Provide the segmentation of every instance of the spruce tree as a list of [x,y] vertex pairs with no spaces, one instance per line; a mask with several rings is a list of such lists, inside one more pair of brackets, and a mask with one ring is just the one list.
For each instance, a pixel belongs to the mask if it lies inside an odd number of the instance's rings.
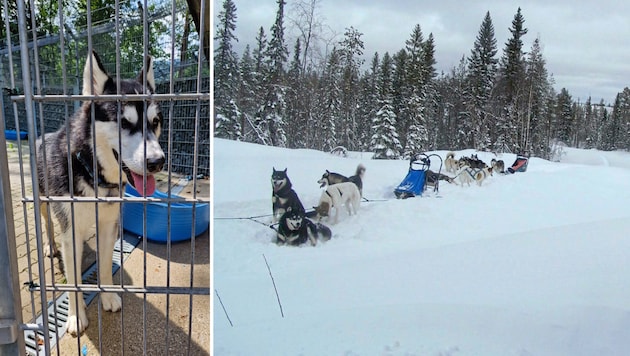
[[268,138],[268,144],[275,146],[286,147],[285,121],[284,116],[286,112],[286,101],[285,66],[287,61],[288,53],[284,40],[284,5],[287,3],[283,0],[277,0],[278,5],[278,9],[275,22],[271,29],[271,37],[265,53],[266,74],[265,77],[265,95],[264,104],[258,114],[261,132]]
[[551,88],[546,67],[546,62],[543,56],[539,37],[534,42],[530,51],[529,51],[526,63],[526,80],[524,88],[527,93],[527,106],[526,117],[522,130],[520,146],[525,148],[530,154],[540,157],[547,157],[549,153],[549,147],[545,145],[545,132],[544,125],[545,117],[549,115],[551,109],[547,105],[549,93]]
[[301,56],[301,43],[299,38],[297,38],[293,53],[293,58],[289,66],[289,70],[287,74],[287,83],[289,91],[287,94],[287,109],[286,114],[287,128],[286,132],[287,136],[287,147],[295,148],[298,147],[305,147],[307,134],[303,129],[307,127],[306,116],[306,109],[304,105],[306,101],[304,96],[304,85],[302,73]]
[[613,110],[612,116],[616,126],[617,126],[617,131],[615,139],[615,147],[618,149],[622,149],[626,150],[630,149],[630,90],[627,86],[622,92],[618,93]]
[[389,53],[385,53],[381,65],[379,84],[380,93],[379,94],[379,109],[375,115],[372,128],[373,132],[370,144],[371,149],[374,154],[373,159],[396,159],[400,157],[401,147],[396,130],[396,117],[392,105],[392,76],[393,64]]
[[392,82],[392,108],[397,119],[397,131],[400,137],[401,145],[404,147],[406,143],[406,134],[408,129],[411,124],[409,120],[408,102],[410,95],[410,86],[408,80],[408,68],[407,64],[408,60],[408,56],[406,50],[401,50],[393,56],[393,66],[394,66]]
[[252,120],[255,114],[257,106],[256,99],[256,84],[254,66],[254,60],[251,54],[250,46],[246,45],[245,49],[241,58],[239,65],[239,72],[240,80],[238,84],[238,97],[237,104],[241,111],[241,118],[242,138],[246,141],[250,141],[249,137],[252,135]]
[[562,88],[560,92],[557,96],[556,113],[556,122],[555,129],[556,133],[555,138],[568,145],[570,141],[572,133],[574,118],[571,96],[566,88]]
[[487,12],[481,25],[468,61],[468,88],[467,92],[468,96],[467,101],[473,129],[471,133],[472,137],[473,147],[479,150],[483,150],[490,147],[491,142],[491,129],[495,124],[490,108],[491,93],[494,87],[494,81],[496,76],[498,60],[495,58],[497,51],[497,44],[494,31],[494,27],[489,12]]
[[422,119],[426,128],[428,139],[427,145],[424,149],[435,149],[437,137],[439,134],[437,130],[437,109],[439,102],[436,86],[436,80],[437,74],[435,66],[436,65],[435,54],[435,43],[433,34],[430,32],[428,38],[423,42],[424,62],[424,74],[425,79],[424,86],[424,98],[422,101],[423,110],[422,115]]
[[512,26],[509,30],[512,34],[505,46],[499,69],[500,73],[500,85],[497,92],[499,101],[497,102],[500,114],[497,118],[498,140],[503,144],[514,150],[518,151],[524,148],[519,147],[519,127],[521,124],[519,121],[524,119],[524,99],[522,87],[525,69],[522,37],[528,32],[524,25],[524,18],[519,7],[512,22]]
[[216,137],[232,139],[239,139],[241,136],[240,113],[237,104],[238,78],[239,74],[238,69],[238,61],[237,56],[232,47],[232,41],[238,41],[234,33],[236,26],[236,7],[232,0],[224,0],[222,11],[218,14],[217,33],[214,39],[219,43],[214,52],[214,89],[215,129],[214,133]]
[[340,144],[349,149],[353,150],[357,148],[357,143],[355,139],[355,135],[357,124],[356,112],[358,104],[359,84],[359,78],[360,68],[363,63],[361,57],[363,54],[364,44],[361,38],[363,34],[351,26],[346,31],[343,39],[339,44],[340,57],[343,69],[341,100],[341,109],[342,113],[341,120],[337,122],[337,133],[340,138]]
[[425,41],[420,25],[416,24],[409,38],[405,43],[407,52],[406,79],[404,86],[405,99],[404,103],[405,107],[404,114],[399,120],[399,133],[401,137],[401,145],[404,147],[403,152],[403,157],[408,158],[413,155],[428,149],[429,147],[428,132],[425,118],[426,110],[425,111],[427,86],[429,79],[434,71],[432,67],[435,62],[433,56],[434,51],[432,39]]
[[378,109],[378,95],[379,89],[378,81],[380,73],[380,63],[378,51],[376,52],[372,59],[370,67],[364,74],[360,81],[360,85],[359,106],[357,112],[357,141],[360,143],[358,149],[368,151],[370,147],[372,120],[375,116]]
[[318,92],[314,123],[317,127],[313,141],[314,145],[313,148],[329,151],[338,145],[336,123],[340,120],[341,114],[341,90],[342,74],[341,57],[340,52],[334,48],[331,52],[324,72],[320,81],[320,86]]

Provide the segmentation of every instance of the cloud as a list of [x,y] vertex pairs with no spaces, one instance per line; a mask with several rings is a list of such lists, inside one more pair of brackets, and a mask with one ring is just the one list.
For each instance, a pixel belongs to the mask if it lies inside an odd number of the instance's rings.
[[[565,86],[575,98],[585,100],[590,94],[596,102],[602,98],[608,102],[613,102],[616,94],[628,86],[627,73],[627,63],[630,56],[630,22],[627,17],[630,12],[630,2],[611,0],[597,1],[528,1],[525,5],[515,1],[488,0],[484,1],[464,2],[454,0],[436,1],[386,1],[366,0],[334,1],[322,0],[317,2],[317,16],[328,25],[336,40],[341,40],[346,28],[353,27],[363,34],[362,39],[365,45],[364,58],[367,64],[375,52],[393,54],[404,48],[405,44],[416,24],[420,25],[426,38],[430,32],[434,34],[436,49],[437,70],[447,72],[459,63],[462,55],[469,55],[485,14],[489,10],[495,29],[499,57],[510,35],[509,28],[519,5],[525,20],[525,26],[529,32],[524,38],[524,51],[529,51],[535,38],[540,37],[548,72],[554,75],[557,90]],[[263,27],[268,36],[276,14],[278,4],[274,1],[235,0],[238,16],[236,33],[240,42],[234,46],[240,52],[247,43],[253,46],[259,27]],[[286,31],[288,47],[292,48],[294,37],[288,27]],[[215,16],[221,9],[222,1],[215,0],[214,6]],[[291,0],[285,9],[285,17],[290,16]]]

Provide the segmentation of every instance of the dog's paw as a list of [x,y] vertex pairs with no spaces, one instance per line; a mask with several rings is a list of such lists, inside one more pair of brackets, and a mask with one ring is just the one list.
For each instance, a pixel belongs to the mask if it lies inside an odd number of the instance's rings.
[[[44,256],[48,258],[51,257],[58,257],[59,255],[59,251],[56,246],[56,245],[49,245],[51,244],[47,243],[44,246],[43,253],[44,251]],[[51,252],[51,246],[52,246],[52,255]]]
[[88,324],[88,319],[85,310],[80,310],[78,315],[70,315],[67,322],[67,330],[71,335],[75,337],[79,335],[87,328]]
[[120,296],[116,293],[102,293],[101,296],[101,301],[103,309],[107,311],[116,312],[120,310],[122,306],[122,301]]

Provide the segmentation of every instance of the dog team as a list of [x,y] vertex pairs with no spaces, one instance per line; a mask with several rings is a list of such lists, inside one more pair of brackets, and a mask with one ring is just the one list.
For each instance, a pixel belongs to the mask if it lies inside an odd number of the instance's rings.
[[287,174],[287,169],[281,170],[273,169],[271,180],[272,186],[272,196],[273,222],[278,224],[276,244],[298,245],[308,242],[314,246],[318,240],[327,241],[333,236],[330,228],[319,222],[323,219],[327,219],[335,225],[339,220],[339,211],[345,206],[348,215],[357,214],[359,209],[362,197],[363,179],[366,170],[363,165],[359,164],[354,175],[350,177],[326,170],[321,179],[317,181],[321,188],[326,187],[321,196],[318,204],[312,212],[307,213],[297,194],[292,188],[292,184]]
[[492,158],[490,167],[475,154],[473,154],[469,157],[462,157],[456,161],[454,152],[448,152],[445,161],[445,169],[447,172],[457,174],[453,179],[457,179],[462,186],[466,185],[470,186],[471,183],[476,182],[478,186],[481,186],[484,180],[495,173],[499,173],[503,174],[505,171],[505,164],[503,160],[497,160]]
[[[272,188],[272,196],[273,224],[278,224],[276,244],[299,245],[308,242],[314,246],[318,240],[326,241],[330,239],[332,235],[330,228],[320,222],[325,219],[332,224],[338,223],[340,212],[344,207],[348,215],[357,214],[361,203],[363,187],[363,180],[366,170],[363,164],[358,164],[354,175],[349,177],[327,170],[317,182],[321,188],[327,187],[322,193],[317,206],[313,207],[314,211],[307,212],[293,188],[286,169],[282,170],[273,169],[271,178]],[[445,161],[445,171],[456,175],[452,177],[439,173],[427,174],[427,180],[438,179],[470,186],[473,182],[480,186],[487,177],[494,173],[504,173],[505,165],[503,161],[492,159],[490,166],[478,158],[476,154],[456,160],[454,152],[448,152]]]

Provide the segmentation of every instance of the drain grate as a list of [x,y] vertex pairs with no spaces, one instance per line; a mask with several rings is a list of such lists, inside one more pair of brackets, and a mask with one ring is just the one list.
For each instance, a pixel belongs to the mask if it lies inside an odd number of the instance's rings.
[[[48,320],[49,340],[51,347],[55,346],[58,340],[66,333],[67,329],[66,323],[69,309],[68,292],[64,292],[54,302],[50,301],[47,310]],[[126,260],[141,240],[138,236],[124,232],[122,242],[122,250],[121,252],[120,238],[116,243],[113,255],[113,271],[114,275],[120,269],[121,261]],[[45,355],[43,344],[44,333],[41,331],[28,330],[24,332],[26,348],[26,355],[33,356]],[[82,275],[82,284],[97,284],[97,266],[94,262]],[[96,296],[98,292],[87,292],[82,294],[86,305],[90,304]],[[43,325],[43,316],[39,315],[36,320],[36,324]]]

